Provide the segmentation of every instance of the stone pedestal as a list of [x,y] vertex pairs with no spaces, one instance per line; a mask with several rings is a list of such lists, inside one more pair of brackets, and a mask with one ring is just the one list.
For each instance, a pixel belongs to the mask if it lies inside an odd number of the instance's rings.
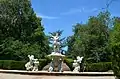
[[[66,65],[67,64],[63,62],[62,66],[62,70],[65,71],[71,71],[70,68]],[[44,71],[48,71],[48,70],[50,66],[50,62],[49,64],[45,66],[42,70]]]
[[65,56],[59,53],[53,53],[47,56],[53,57],[52,58],[52,62],[51,60],[50,66],[48,70],[50,72],[54,72],[52,71],[58,72],[62,72],[63,70],[62,66],[63,62]]

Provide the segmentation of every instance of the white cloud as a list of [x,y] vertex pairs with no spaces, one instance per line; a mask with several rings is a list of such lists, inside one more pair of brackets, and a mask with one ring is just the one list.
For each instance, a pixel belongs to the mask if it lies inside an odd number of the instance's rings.
[[119,17],[120,15],[120,14],[116,13],[111,13],[111,16],[113,17],[116,16],[114,17]]
[[98,11],[98,9],[96,8],[92,8],[94,9],[84,9],[84,12],[88,13]]
[[83,10],[80,9],[70,9],[69,11],[61,13],[61,15],[68,15],[72,14],[79,13]]
[[58,19],[60,17],[49,16],[41,14],[37,14],[37,17],[40,17],[44,19]]
[[97,8],[89,9],[84,8],[76,9],[78,8],[74,9],[70,9],[69,11],[61,13],[61,15],[69,15],[79,13],[89,13],[94,12],[99,10]]

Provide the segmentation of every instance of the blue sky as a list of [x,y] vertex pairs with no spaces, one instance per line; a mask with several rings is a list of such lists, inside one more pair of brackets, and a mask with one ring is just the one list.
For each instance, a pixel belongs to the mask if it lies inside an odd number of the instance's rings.
[[[73,34],[72,30],[72,26],[76,24],[77,23],[82,23],[80,22],[84,23],[88,21],[89,16],[94,16],[98,14],[101,8],[105,8],[106,7],[106,3],[110,2],[112,0],[31,0],[32,4],[32,6],[34,10],[37,15],[37,16],[42,17],[42,24],[43,24],[45,29],[45,33],[48,34],[48,32],[53,32],[60,29],[60,30],[64,30],[63,35],[65,37],[69,36]],[[120,16],[120,0],[114,0],[110,6],[108,10],[110,11],[112,16]]]

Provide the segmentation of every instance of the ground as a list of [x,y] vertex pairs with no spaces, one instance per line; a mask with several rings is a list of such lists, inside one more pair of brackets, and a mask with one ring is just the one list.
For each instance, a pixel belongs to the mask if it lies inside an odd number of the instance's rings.
[[10,74],[0,73],[0,79],[115,79],[115,77],[111,76],[96,76],[98,77],[92,76],[93,77],[89,76],[41,76],[27,75],[14,74]]

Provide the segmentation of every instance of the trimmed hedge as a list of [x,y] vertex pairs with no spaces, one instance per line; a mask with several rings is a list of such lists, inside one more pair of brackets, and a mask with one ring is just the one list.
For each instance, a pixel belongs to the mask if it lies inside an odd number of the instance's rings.
[[39,62],[39,70],[42,70],[44,66],[45,67],[51,60],[47,59],[40,59]]
[[24,61],[20,61],[8,60],[0,60],[0,69],[4,69],[15,70],[25,70],[25,67],[24,66],[26,62]]
[[[100,62],[98,63],[87,63],[85,69],[85,71],[90,72],[104,72],[110,70],[112,70],[112,62]],[[65,58],[64,62],[70,67],[71,71],[74,69],[72,65],[73,62],[75,62],[71,59],[69,59]]]
[[98,62],[100,63],[95,63],[87,64],[86,69],[86,71],[91,72],[105,72],[109,70],[112,70],[112,62]]
[[[100,62],[98,63],[87,63],[86,66],[85,71],[90,72],[104,72],[110,70],[112,70],[112,62]],[[4,69],[15,70],[25,70],[25,67],[26,61],[21,61],[7,60],[0,60],[0,69]],[[52,60],[49,59],[40,59],[39,62],[39,70],[40,70],[45,66]],[[72,65],[73,64],[73,60],[71,59],[69,59],[65,58],[64,62],[68,65],[72,72],[73,68],[74,69]]]
[[71,70],[72,71],[74,69],[72,65],[74,61],[73,59],[69,59],[65,58],[64,61]]
[[[27,62],[26,61],[22,61],[8,60],[0,60],[0,69],[4,69],[13,70],[25,70],[25,65]],[[45,59],[40,59],[39,62],[39,70],[41,70],[44,66],[48,64],[49,60]]]

